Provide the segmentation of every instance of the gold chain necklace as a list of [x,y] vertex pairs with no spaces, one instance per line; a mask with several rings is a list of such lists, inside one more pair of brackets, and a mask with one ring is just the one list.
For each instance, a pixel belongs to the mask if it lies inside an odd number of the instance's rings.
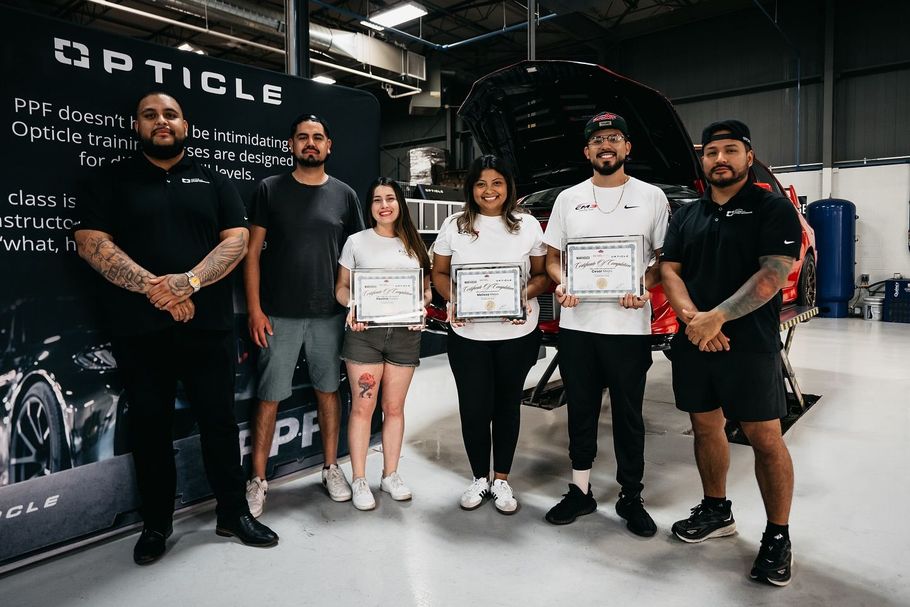
[[592,195],[597,209],[603,214],[610,214],[614,212],[619,206],[623,198],[625,185],[626,185],[630,178],[627,176],[621,187],[621,192],[619,198],[613,208],[609,211],[603,211],[597,200],[596,193],[596,189],[592,179]]

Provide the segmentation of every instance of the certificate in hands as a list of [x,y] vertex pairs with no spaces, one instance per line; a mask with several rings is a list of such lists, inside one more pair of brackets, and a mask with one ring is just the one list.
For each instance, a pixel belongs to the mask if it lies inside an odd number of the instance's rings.
[[410,326],[422,324],[425,311],[423,304],[423,284],[422,269],[354,269],[351,273],[351,289],[350,300],[354,307],[354,322],[368,323],[369,327],[387,327]]
[[598,301],[613,300],[627,293],[644,294],[643,271],[644,238],[640,235],[635,236],[612,236],[572,239],[567,240],[563,253],[563,270],[567,293],[576,296],[581,300]]
[[525,318],[525,269],[522,263],[499,263],[497,264],[463,264],[453,265],[451,272],[451,294],[454,320],[489,321],[496,321]]

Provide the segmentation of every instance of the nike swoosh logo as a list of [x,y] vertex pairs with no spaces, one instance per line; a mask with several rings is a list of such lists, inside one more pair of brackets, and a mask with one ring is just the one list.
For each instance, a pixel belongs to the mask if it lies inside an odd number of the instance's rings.
[[784,244],[788,244],[787,245],[795,243],[795,241],[784,240]]
[[626,209],[639,208],[639,205],[629,206],[631,205],[624,205],[625,210]]

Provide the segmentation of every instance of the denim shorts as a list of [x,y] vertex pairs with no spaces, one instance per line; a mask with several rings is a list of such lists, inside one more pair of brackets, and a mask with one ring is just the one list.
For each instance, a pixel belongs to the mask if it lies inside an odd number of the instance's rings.
[[292,318],[269,316],[274,335],[267,336],[269,347],[260,349],[258,362],[259,380],[257,394],[258,400],[281,401],[291,396],[293,378],[302,350],[312,386],[318,391],[329,393],[337,391],[340,381],[341,362],[340,355],[345,319],[345,312],[334,316],[309,318]]
[[358,364],[379,364],[385,362],[398,366],[411,367],[417,367],[421,363],[419,358],[421,339],[421,331],[411,331],[406,327],[388,327],[384,328],[372,328],[361,332],[347,331],[344,338],[344,343],[341,356],[347,362]]

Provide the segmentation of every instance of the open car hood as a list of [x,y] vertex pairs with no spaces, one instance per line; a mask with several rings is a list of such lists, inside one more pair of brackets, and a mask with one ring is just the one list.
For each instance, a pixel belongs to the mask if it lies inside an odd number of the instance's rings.
[[475,82],[459,112],[484,153],[494,154],[507,160],[515,169],[518,194],[523,195],[546,188],[577,183],[591,176],[591,164],[583,155],[584,142],[583,129],[588,119],[600,111],[610,111],[623,116],[627,121],[632,149],[626,160],[626,172],[644,181],[702,189],[695,183],[703,179],[700,163],[687,132],[669,100],[659,92],[595,64],[566,61],[525,61],[492,73]]

